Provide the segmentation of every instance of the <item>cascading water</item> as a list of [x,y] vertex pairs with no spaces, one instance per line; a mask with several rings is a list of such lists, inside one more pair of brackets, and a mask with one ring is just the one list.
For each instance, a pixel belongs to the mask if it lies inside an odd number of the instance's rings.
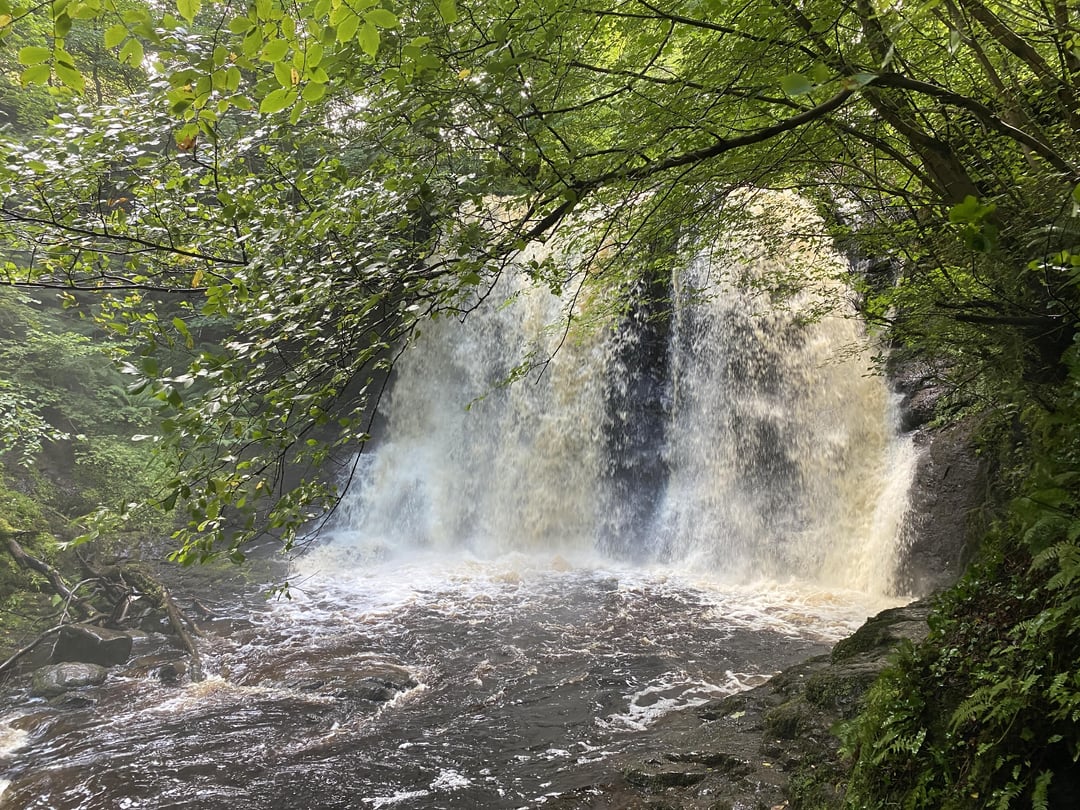
[[[792,578],[871,593],[886,593],[891,585],[914,460],[912,443],[896,435],[892,399],[881,379],[870,375],[862,325],[850,313],[831,311],[819,319],[811,316],[828,297],[843,298],[840,257],[818,246],[809,257],[819,278],[780,307],[756,286],[747,291],[717,271],[713,257],[702,254],[677,274],[672,368],[673,404],[668,450],[671,477],[658,532],[675,557],[708,567],[733,580]],[[762,255],[765,247],[751,234],[741,238],[738,282],[755,284],[777,271],[777,259]],[[782,251],[788,257],[807,247],[793,240]]]
[[[347,495],[335,542],[343,548],[353,544],[363,551],[468,548],[488,554],[509,551],[570,551],[592,542],[598,508],[597,485],[602,473],[605,347],[601,341],[565,341],[559,350],[562,302],[551,294],[503,285],[492,306],[475,311],[464,323],[446,319],[429,325],[417,346],[398,364],[388,409],[389,433],[366,466],[358,486]],[[525,377],[507,386],[517,360],[543,361],[550,357],[551,362],[526,373]]]
[[[793,240],[781,252],[794,266],[809,261],[819,279],[780,306],[757,286],[771,274],[792,272],[764,253],[760,237],[740,233],[734,257],[701,253],[674,274],[665,356],[660,363],[668,377],[651,392],[654,426],[630,435],[641,414],[635,349],[646,355],[642,320],[627,319],[618,332],[580,335],[572,329],[572,297],[559,298],[518,278],[506,280],[465,322],[436,322],[399,364],[390,402],[388,436],[372,453],[359,483],[349,494],[331,546],[334,552],[388,553],[464,549],[486,556],[510,551],[555,553],[580,557],[601,554],[670,564],[732,582],[798,578],[804,582],[879,594],[889,592],[913,461],[911,444],[895,436],[889,393],[881,378],[870,375],[862,325],[848,312],[811,317],[827,297],[842,297],[840,258],[821,246]],[[652,466],[624,463],[627,454],[652,456]],[[784,200],[791,212],[807,217],[796,201]],[[519,360],[525,376],[508,385]]]
[[[867,375],[859,323],[843,316],[805,317],[838,291],[828,285],[775,308],[756,282],[813,268],[826,279],[842,270],[839,258],[810,240],[767,241],[751,228],[673,273],[672,284],[643,291],[642,305],[617,328],[590,332],[566,323],[572,302],[508,277],[463,324],[450,320],[431,323],[395,369],[385,431],[365,454],[330,535],[297,563],[291,601],[267,603],[212,593],[200,597],[220,617],[203,625],[205,683],[166,687],[153,675],[170,654],[152,635],[138,642],[146,651],[99,686],[58,706],[13,695],[0,704],[0,809],[192,808],[270,810],[281,808],[524,808],[573,799],[657,742],[661,717],[755,685],[777,669],[820,651],[886,603],[912,461],[912,448],[894,435],[884,381]],[[787,220],[803,209],[782,200]]]

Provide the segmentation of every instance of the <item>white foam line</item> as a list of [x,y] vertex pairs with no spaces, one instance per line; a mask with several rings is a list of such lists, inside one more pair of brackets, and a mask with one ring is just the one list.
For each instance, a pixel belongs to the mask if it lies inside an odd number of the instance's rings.
[[414,791],[400,791],[389,796],[365,798],[361,800],[376,809],[397,804],[408,801],[412,799],[422,798],[431,795],[430,790],[418,790]]
[[0,719],[0,758],[10,755],[26,744],[30,736],[27,731],[12,727],[11,723],[25,716],[19,712]]

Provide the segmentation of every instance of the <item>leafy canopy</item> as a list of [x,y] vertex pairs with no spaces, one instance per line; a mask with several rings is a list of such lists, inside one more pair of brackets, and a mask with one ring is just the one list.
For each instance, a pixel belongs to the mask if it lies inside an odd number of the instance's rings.
[[[735,188],[794,188],[817,201],[837,233],[851,235],[860,249],[893,259],[904,280],[867,284],[867,311],[915,354],[952,358],[943,367],[986,396],[1008,398],[1055,383],[1077,319],[1075,270],[1080,54],[1066,5],[946,0],[913,6],[831,1],[489,0],[314,0],[300,3],[179,1],[168,8],[101,0],[56,0],[35,6],[0,0],[0,37],[14,46],[22,83],[68,101],[43,134],[2,134],[1,235],[7,283],[94,291],[104,324],[143,347],[124,359],[138,389],[153,393],[161,407],[160,449],[174,464],[156,503],[187,512],[188,526],[178,533],[180,559],[195,560],[224,550],[241,559],[243,545],[268,529],[289,545],[312,516],[336,502],[336,464],[348,469],[395,354],[427,317],[467,314],[505,272],[524,272],[555,289],[591,286],[633,291],[634,279],[664,273],[665,256],[716,242],[748,197]],[[132,95],[101,92],[104,72],[73,44],[86,27],[117,65],[146,77]],[[561,232],[573,259],[513,263],[517,250]]]

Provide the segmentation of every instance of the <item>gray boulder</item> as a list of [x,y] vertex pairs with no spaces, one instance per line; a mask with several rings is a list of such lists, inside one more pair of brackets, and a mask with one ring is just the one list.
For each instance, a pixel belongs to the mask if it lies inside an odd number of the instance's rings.
[[133,641],[131,636],[122,632],[90,625],[72,624],[62,628],[54,647],[52,657],[53,663],[80,662],[110,666],[126,663],[131,656]]
[[100,684],[106,679],[107,669],[97,664],[78,662],[64,662],[43,667],[35,671],[32,678],[32,694],[43,697],[54,697],[76,688]]

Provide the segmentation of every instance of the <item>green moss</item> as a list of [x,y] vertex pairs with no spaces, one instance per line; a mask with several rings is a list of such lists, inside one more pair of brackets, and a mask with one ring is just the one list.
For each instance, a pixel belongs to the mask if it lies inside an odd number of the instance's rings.
[[799,697],[769,710],[764,717],[765,725],[765,734],[769,737],[782,740],[794,740],[812,727],[811,710],[803,698]]
[[790,776],[788,791],[791,802],[791,810],[840,810],[843,806],[848,770],[833,758],[824,756],[804,763]]

